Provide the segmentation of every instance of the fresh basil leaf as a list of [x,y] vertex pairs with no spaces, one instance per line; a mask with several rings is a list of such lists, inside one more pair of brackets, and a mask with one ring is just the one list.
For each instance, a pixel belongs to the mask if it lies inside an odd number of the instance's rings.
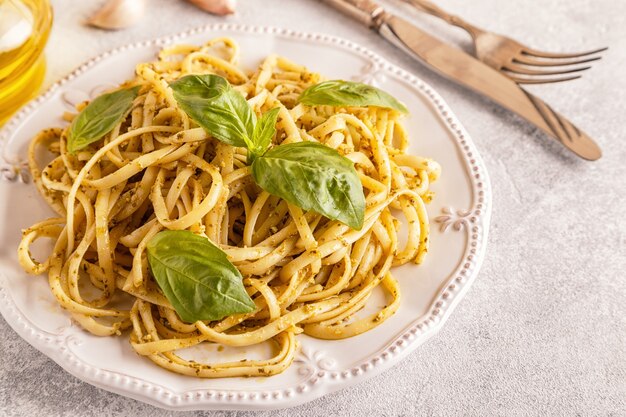
[[234,90],[226,79],[220,76],[212,74],[192,75],[185,76],[169,84],[173,91],[174,96],[179,106],[200,126],[215,138],[230,145],[240,147],[252,147],[252,139],[256,122],[256,117],[246,100],[238,91]]
[[163,231],[154,236],[147,245],[147,252],[150,268],[157,283],[182,320],[191,323],[200,320],[218,320],[232,314],[252,312],[256,306],[244,289],[240,272],[228,260],[225,253],[207,239],[191,232],[183,231]]
[[254,161],[252,165],[252,174],[257,184],[267,191],[305,210],[312,210],[334,220],[338,220],[357,230],[361,229],[364,220],[365,200],[362,185],[352,162],[330,147],[314,142],[300,142],[276,146]]
[[253,149],[250,151],[257,156],[263,155],[268,148],[276,132],[276,128],[275,127],[280,109],[278,106],[263,114],[255,126],[253,138]]
[[372,86],[362,83],[339,80],[332,80],[316,84],[308,88],[302,92],[299,98],[299,102],[308,105],[352,106],[361,107],[370,106],[374,106],[394,109],[403,113],[408,113],[407,108],[400,102],[392,96],[384,91]]
[[73,153],[78,150],[82,149],[90,144],[99,140],[106,134],[112,130],[122,119],[130,109],[135,98],[137,97],[140,86],[118,90],[111,93],[104,94],[96,98],[87,105],[74,119],[69,129],[67,147],[69,152]]

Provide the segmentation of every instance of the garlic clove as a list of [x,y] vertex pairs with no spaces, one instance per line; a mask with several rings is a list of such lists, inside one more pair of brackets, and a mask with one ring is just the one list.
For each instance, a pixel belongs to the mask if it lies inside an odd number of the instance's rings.
[[193,4],[202,9],[210,13],[218,15],[225,15],[234,13],[236,8],[236,0],[188,0]]
[[93,15],[86,23],[93,26],[105,29],[113,30],[125,28],[134,24],[144,15],[146,0],[109,0],[106,4]]

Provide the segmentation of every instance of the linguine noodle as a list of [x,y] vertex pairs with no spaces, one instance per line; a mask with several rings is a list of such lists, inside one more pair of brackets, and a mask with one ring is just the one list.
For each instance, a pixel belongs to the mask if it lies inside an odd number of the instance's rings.
[[[142,87],[123,121],[101,140],[71,155],[67,150],[67,129],[46,129],[32,140],[29,150],[30,169],[38,190],[58,215],[26,229],[18,250],[20,265],[31,274],[47,273],[50,289],[62,307],[86,330],[98,336],[118,336],[129,328],[132,348],[161,367],[182,374],[207,378],[278,374],[294,360],[299,332],[321,339],[344,339],[368,331],[388,319],[399,307],[400,289],[391,272],[392,267],[410,262],[420,263],[427,252],[429,227],[425,205],[432,197],[429,184],[439,176],[440,166],[432,160],[407,154],[408,138],[397,110],[375,107],[306,106],[297,102],[300,92],[320,81],[320,76],[280,56],[268,56],[255,72],[248,73],[238,68],[238,45],[229,38],[217,38],[201,46],[181,45],[163,49],[155,62],[138,64],[135,78],[124,85]],[[252,181],[245,150],[217,141],[190,119],[179,107],[167,83],[189,74],[221,74],[244,96],[257,114],[280,107],[273,145],[313,140],[335,149],[354,163],[366,197],[365,223],[360,231],[312,212],[308,212],[262,190]],[[146,255],[147,242],[160,230],[188,230],[205,237],[222,249],[244,278],[244,285],[256,308],[251,313],[232,315],[218,321],[188,323],[181,320],[151,276]],[[250,346],[271,340],[277,344],[274,358],[205,364],[181,358],[175,351],[203,343],[217,343],[229,346]],[[378,286],[388,294],[388,305],[370,316],[356,317]],[[53,253],[41,263],[30,254],[31,244],[41,237],[54,241]],[[55,155],[45,167],[39,162],[43,149]]]

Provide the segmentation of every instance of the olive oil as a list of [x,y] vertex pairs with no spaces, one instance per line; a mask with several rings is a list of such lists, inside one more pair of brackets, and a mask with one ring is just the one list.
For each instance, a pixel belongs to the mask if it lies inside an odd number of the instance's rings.
[[42,52],[48,37],[52,21],[52,11],[48,0],[0,0],[0,125],[6,121],[14,112],[38,92],[45,74],[45,60]]

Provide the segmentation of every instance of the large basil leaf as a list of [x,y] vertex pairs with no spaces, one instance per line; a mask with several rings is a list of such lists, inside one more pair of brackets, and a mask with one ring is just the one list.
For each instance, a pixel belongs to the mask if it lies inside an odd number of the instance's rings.
[[140,86],[118,90],[111,93],[104,94],[96,98],[87,105],[74,119],[69,129],[67,147],[69,152],[73,153],[99,140],[116,126],[130,109],[134,100],[137,97]]
[[252,174],[255,180],[264,190],[306,210],[312,210],[334,220],[338,220],[354,229],[361,229],[364,220],[365,200],[362,185],[352,162],[330,147],[314,142],[300,142],[276,146],[252,163]]
[[245,291],[240,273],[221,250],[205,238],[188,231],[163,231],[152,237],[147,246],[147,252],[150,269],[159,286],[182,320],[190,323],[200,320],[218,320],[232,314],[252,312],[256,306]]
[[302,92],[299,98],[299,102],[308,105],[352,106],[362,107],[369,106],[374,106],[394,109],[404,113],[408,113],[407,108],[391,95],[375,87],[362,83],[339,80],[331,80],[313,85]]
[[201,127],[218,140],[234,146],[251,148],[256,121],[256,117],[246,100],[238,91],[234,90],[226,79],[220,76],[212,74],[187,75],[169,84],[179,106]]
[[253,149],[250,151],[255,155],[262,155],[268,148],[276,132],[275,126],[280,108],[276,107],[263,114],[255,126],[253,138]]

